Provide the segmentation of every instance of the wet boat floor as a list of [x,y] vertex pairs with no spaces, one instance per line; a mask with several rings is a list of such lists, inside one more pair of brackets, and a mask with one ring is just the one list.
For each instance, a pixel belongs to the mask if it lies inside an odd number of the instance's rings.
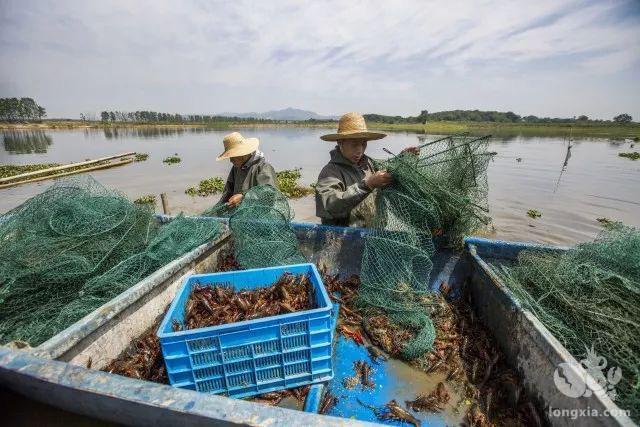
[[[437,426],[458,425],[462,422],[471,401],[465,398],[459,385],[446,382],[444,373],[429,374],[400,360],[391,358],[385,361],[379,358],[375,362],[370,356],[365,346],[357,344],[352,340],[338,334],[335,348],[334,379],[330,381],[326,389],[338,399],[336,405],[328,411],[326,415],[383,423],[389,425],[407,425],[406,422],[391,420],[380,421],[370,407],[383,408],[385,404],[394,399],[405,408],[405,401],[413,400],[419,395],[427,395],[436,389],[438,383],[443,382],[451,397],[441,412],[433,413],[408,411],[424,425]],[[351,389],[345,387],[345,379],[354,375],[354,362],[359,360],[368,361],[373,369],[370,378],[374,385],[372,389],[359,384]]]

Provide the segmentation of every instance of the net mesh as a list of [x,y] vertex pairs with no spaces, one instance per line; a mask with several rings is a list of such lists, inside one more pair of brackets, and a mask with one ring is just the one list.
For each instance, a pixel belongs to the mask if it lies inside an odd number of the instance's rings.
[[611,375],[610,369],[617,366],[622,369],[622,377],[615,387],[618,395],[616,401],[621,407],[631,410],[632,416],[637,422],[640,416],[640,283],[640,230],[617,224],[602,232],[595,241],[581,244],[565,252],[555,253],[536,251],[522,251],[515,266],[502,266],[498,270],[500,277],[523,305],[530,310],[565,346],[577,359],[586,356],[581,362],[585,368],[601,365],[598,361],[594,362],[593,353],[606,358],[604,371],[591,372],[597,380],[603,375]]
[[403,357],[413,359],[431,350],[435,337],[435,328],[428,313],[430,276],[433,266],[431,259],[435,249],[432,237],[445,234],[451,244],[460,245],[463,236],[488,222],[487,192],[488,188],[486,172],[490,156],[487,152],[487,137],[475,138],[460,136],[441,139],[422,145],[419,154],[405,152],[386,161],[377,161],[376,169],[389,171],[394,179],[393,184],[378,191],[375,196],[375,214],[369,225],[370,233],[366,234],[361,273],[362,282],[358,302],[363,307],[383,310],[394,322],[415,330],[415,336],[402,350]]
[[260,185],[252,188],[245,193],[241,203],[230,216],[229,225],[234,235],[235,249],[235,255],[238,262],[243,268],[254,268],[303,263],[305,260],[298,248],[296,235],[290,224],[293,214],[286,197],[278,190],[269,185]]
[[160,267],[219,234],[220,226],[217,222],[179,216],[163,226],[156,221],[150,208],[132,203],[119,193],[104,187],[89,176],[58,181],[44,192],[32,198],[6,214],[0,228],[0,343],[16,340],[26,341],[33,346],[38,345],[125,290]]

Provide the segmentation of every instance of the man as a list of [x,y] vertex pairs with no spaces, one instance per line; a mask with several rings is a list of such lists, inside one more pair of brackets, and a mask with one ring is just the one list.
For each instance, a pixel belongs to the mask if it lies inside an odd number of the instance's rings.
[[[354,208],[364,201],[373,190],[390,185],[394,178],[386,171],[375,171],[371,159],[364,154],[367,146],[367,141],[381,139],[387,136],[383,133],[369,131],[362,115],[352,112],[344,115],[340,118],[337,133],[320,136],[322,140],[337,142],[337,146],[330,152],[331,160],[320,172],[316,188],[316,213],[321,219],[322,224],[342,226],[351,226],[360,227],[365,225],[364,220],[356,215],[352,215]],[[417,152],[417,148],[410,147],[403,151]]]
[[224,151],[221,155],[217,157],[217,161],[228,158],[233,165],[226,182],[221,199],[218,203],[225,203],[231,207],[235,207],[239,205],[243,198],[244,193],[254,186],[267,184],[277,188],[275,171],[273,167],[265,161],[263,153],[258,150],[259,142],[258,138],[244,138],[239,132],[234,132],[225,136],[223,140],[224,147]]

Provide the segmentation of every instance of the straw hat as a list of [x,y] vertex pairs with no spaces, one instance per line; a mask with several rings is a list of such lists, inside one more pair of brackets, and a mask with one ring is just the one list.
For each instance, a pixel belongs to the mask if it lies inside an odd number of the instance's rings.
[[238,132],[233,132],[233,133],[226,135],[223,140],[224,148],[224,152],[216,158],[219,160],[247,155],[256,151],[259,145],[259,140],[256,138],[245,138]]
[[327,141],[338,141],[346,139],[356,139],[377,140],[386,137],[386,134],[377,132],[368,131],[363,115],[353,112],[344,114],[340,119],[337,133],[329,134],[321,136],[321,139]]

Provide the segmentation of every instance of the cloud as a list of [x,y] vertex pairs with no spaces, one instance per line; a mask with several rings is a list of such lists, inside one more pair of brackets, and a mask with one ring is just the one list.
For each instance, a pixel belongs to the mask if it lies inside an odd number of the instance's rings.
[[[33,94],[54,113],[74,115],[91,108],[149,109],[190,112],[241,111],[298,106],[332,114],[351,109],[407,114],[422,108],[504,108],[541,115],[570,113],[582,105],[579,95],[547,93],[549,106],[543,111],[530,111],[540,106],[542,92],[551,78],[572,87],[579,80],[592,93],[628,93],[640,65],[640,12],[633,1],[607,2],[575,0],[504,1],[488,0],[480,2],[436,1],[269,1],[207,1],[173,2],[167,0],[90,2],[72,1],[31,2],[3,1],[0,10],[0,90],[17,95]],[[589,114],[611,116],[596,105],[587,107]],[[640,105],[623,105],[639,115]]]

